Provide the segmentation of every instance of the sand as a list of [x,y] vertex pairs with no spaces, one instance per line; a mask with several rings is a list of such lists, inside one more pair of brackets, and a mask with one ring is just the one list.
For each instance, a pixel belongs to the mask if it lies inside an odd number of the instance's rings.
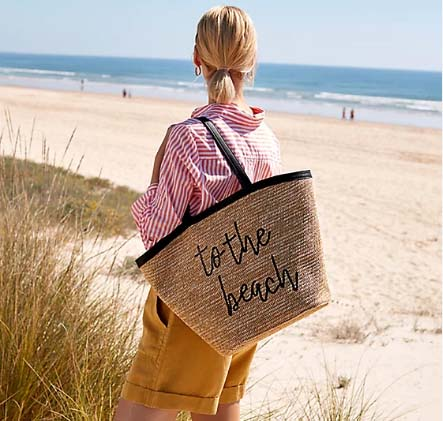
[[[311,384],[310,376],[319,381],[325,378],[324,361],[337,376],[345,376],[358,383],[368,370],[366,385],[368,392],[380,392],[389,385],[377,402],[385,414],[397,407],[396,415],[411,408],[415,411],[398,419],[404,420],[439,420],[441,414],[441,130],[267,112],[266,121],[280,139],[284,172],[308,169],[312,171],[324,246],[327,271],[334,301],[328,307],[261,342],[251,368],[247,392],[242,402],[242,412],[279,408],[300,397],[300,379],[306,388]],[[9,111],[13,124],[28,140],[33,126],[33,142],[27,156],[40,162],[43,137],[56,163],[75,168],[81,159],[80,174],[104,177],[142,192],[149,186],[154,157],[168,126],[188,117],[193,109],[201,104],[141,98],[124,99],[114,95],[51,91],[12,87],[0,87],[0,108]],[[127,255],[137,257],[144,251],[141,240],[135,231],[133,237],[118,239],[124,246],[119,249],[119,259]],[[3,153],[10,153],[12,147],[4,134],[0,147]],[[62,158],[68,139],[75,128],[75,134],[66,156]],[[4,112],[0,121],[0,133],[6,129]],[[145,286],[139,293],[142,298],[148,293]],[[275,414],[272,419],[285,419]]]

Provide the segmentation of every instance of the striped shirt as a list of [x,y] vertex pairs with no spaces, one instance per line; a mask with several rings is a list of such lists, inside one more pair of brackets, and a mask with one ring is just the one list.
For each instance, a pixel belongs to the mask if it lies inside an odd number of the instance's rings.
[[131,212],[141,236],[144,245],[147,250],[181,223],[188,204],[190,205],[190,214],[195,215],[241,189],[241,185],[226,161],[208,130],[196,117],[205,116],[211,119],[252,182],[280,174],[282,170],[279,141],[264,121],[265,111],[258,107],[250,107],[253,116],[240,109],[236,104],[223,104],[211,103],[193,110],[190,118],[172,126],[166,145],[157,183],[151,183],[144,194],[139,197],[131,206]]

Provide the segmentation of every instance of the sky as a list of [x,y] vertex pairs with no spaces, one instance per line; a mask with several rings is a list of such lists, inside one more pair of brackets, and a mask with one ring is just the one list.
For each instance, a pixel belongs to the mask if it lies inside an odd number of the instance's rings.
[[368,1],[332,0],[280,0],[266,1],[256,0],[232,1],[227,3],[205,0],[118,0],[78,0],[71,2],[57,0],[20,0],[14,1],[0,0],[2,23],[0,27],[0,52],[11,52],[165,58],[191,59],[196,26],[201,15],[210,7],[220,4],[236,5],[244,9],[251,17],[255,25],[258,37],[258,62],[267,62],[381,68],[432,70],[442,70],[441,0],[374,0]]

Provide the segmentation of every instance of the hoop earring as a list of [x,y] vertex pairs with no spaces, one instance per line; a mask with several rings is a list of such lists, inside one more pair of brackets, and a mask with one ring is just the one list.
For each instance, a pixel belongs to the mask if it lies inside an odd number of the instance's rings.
[[195,74],[197,77],[201,75],[201,66],[196,66],[194,70]]

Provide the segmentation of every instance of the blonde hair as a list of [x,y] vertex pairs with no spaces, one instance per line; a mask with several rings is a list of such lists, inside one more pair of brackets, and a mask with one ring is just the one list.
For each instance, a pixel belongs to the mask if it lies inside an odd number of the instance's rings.
[[195,46],[201,60],[207,67],[209,71],[208,88],[208,95],[210,100],[217,103],[230,103],[236,95],[236,90],[232,76],[236,76],[243,80],[245,76],[248,80],[252,81],[255,74],[257,45],[255,28],[249,16],[240,8],[233,6],[218,6],[210,9],[202,16],[198,24],[195,39]]

